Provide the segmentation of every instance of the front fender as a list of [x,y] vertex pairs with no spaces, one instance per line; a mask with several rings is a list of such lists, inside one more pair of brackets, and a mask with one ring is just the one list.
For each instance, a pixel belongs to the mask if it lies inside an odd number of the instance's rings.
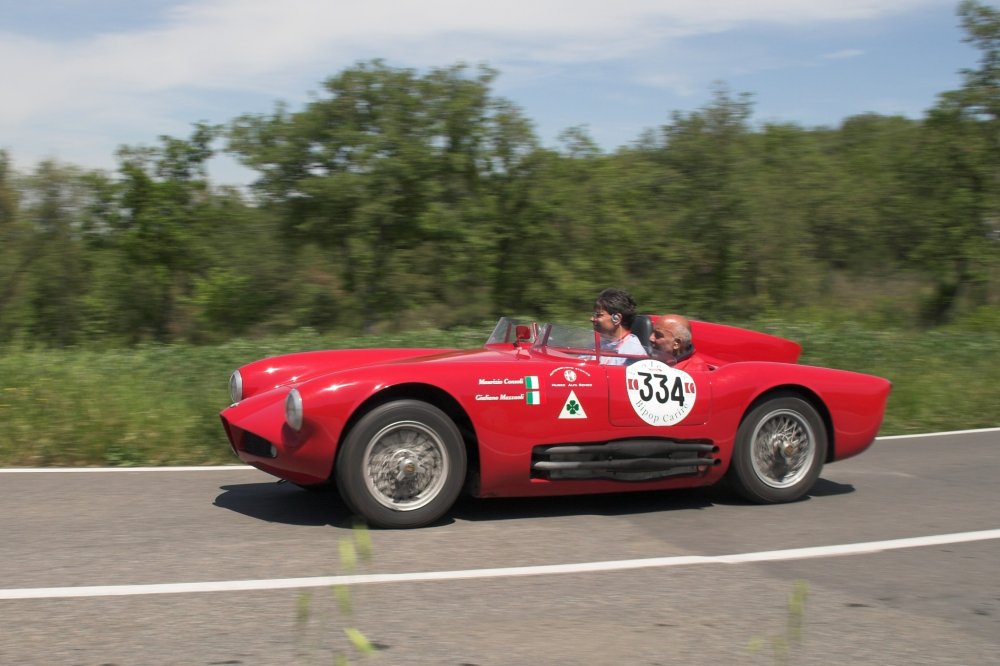
[[276,476],[304,484],[321,483],[327,479],[332,469],[332,454],[337,444],[323,430],[317,429],[310,424],[297,431],[293,430],[286,424],[284,405],[291,387],[278,387],[244,400],[222,411],[220,417],[234,453],[243,461]]
[[430,348],[392,348],[380,349],[327,350],[295,353],[271,357],[252,362],[239,368],[243,383],[243,397],[248,398],[277,387],[300,383],[335,372],[367,366],[395,362],[407,359],[439,354],[453,350]]

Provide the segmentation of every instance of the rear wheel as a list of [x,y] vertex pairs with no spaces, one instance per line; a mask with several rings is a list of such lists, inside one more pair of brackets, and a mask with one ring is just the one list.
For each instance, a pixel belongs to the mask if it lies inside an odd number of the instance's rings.
[[379,406],[360,419],[345,439],[336,466],[337,487],[348,506],[372,525],[390,528],[409,528],[423,526],[440,518],[453,504],[462,488],[466,469],[466,454],[463,441],[455,424],[444,412],[430,404],[415,400],[400,400]]
[[745,417],[738,430],[728,477],[736,490],[748,500],[759,503],[791,502],[799,499],[811,489],[820,474],[828,446],[826,430],[821,418],[813,406],[799,397],[783,394],[768,399],[755,407]]

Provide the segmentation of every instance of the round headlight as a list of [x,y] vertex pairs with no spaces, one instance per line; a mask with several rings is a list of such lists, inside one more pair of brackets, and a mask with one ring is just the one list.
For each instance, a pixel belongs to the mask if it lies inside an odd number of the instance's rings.
[[297,389],[290,390],[285,402],[285,416],[287,424],[294,430],[297,431],[301,429],[303,421],[303,408],[301,396]]
[[235,370],[232,374],[229,381],[229,390],[232,403],[234,404],[242,400],[243,394],[243,382],[239,370]]

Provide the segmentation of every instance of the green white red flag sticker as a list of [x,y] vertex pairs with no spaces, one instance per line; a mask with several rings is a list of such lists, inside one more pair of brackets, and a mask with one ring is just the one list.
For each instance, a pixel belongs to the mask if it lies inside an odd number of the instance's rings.
[[696,386],[691,376],[685,372],[653,359],[643,359],[627,367],[625,376],[630,404],[638,416],[651,425],[666,426],[677,424],[684,420],[693,408],[696,401]]
[[528,405],[537,405],[541,404],[541,395],[538,376],[527,376],[524,378],[525,394],[525,400]]

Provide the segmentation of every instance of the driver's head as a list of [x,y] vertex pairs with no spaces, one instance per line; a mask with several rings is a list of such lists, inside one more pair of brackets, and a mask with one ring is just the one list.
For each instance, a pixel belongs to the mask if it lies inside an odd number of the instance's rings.
[[605,335],[615,337],[615,333],[623,329],[630,330],[636,314],[636,303],[627,291],[616,288],[607,288],[601,292],[596,301],[591,319],[595,330]]
[[660,317],[654,322],[653,329],[649,339],[652,347],[652,354],[654,358],[660,358],[666,360],[673,360],[689,349],[692,343],[690,324],[687,318],[676,314],[668,314]]

